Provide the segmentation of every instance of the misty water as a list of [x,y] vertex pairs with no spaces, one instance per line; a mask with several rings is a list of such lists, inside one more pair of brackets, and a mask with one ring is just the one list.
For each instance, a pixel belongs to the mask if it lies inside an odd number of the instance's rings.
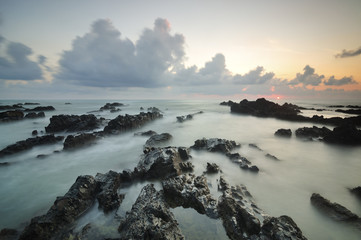
[[[33,217],[46,213],[57,197],[65,194],[79,175],[95,175],[99,172],[104,174],[110,170],[119,171],[126,169],[133,169],[138,163],[147,137],[133,135],[137,132],[151,130],[161,133],[168,132],[174,137],[165,145],[190,147],[196,139],[204,138],[223,138],[241,143],[241,148],[235,150],[259,167],[260,171],[256,174],[249,171],[242,170],[223,155],[198,151],[191,151],[196,176],[204,173],[207,161],[217,163],[221,168],[225,177],[231,185],[244,184],[253,196],[258,206],[271,216],[287,215],[292,217],[308,239],[360,239],[361,232],[351,226],[331,220],[311,205],[310,200],[311,195],[316,192],[333,202],[337,202],[361,217],[361,203],[348,189],[361,185],[361,148],[326,144],[319,141],[307,141],[296,138],[293,131],[301,127],[324,126],[315,124],[283,121],[271,118],[260,118],[230,113],[230,107],[219,105],[219,101],[133,101],[120,101],[125,104],[120,112],[112,113],[105,111],[93,114],[110,120],[121,114],[139,114],[140,108],[157,107],[162,111],[163,117],[137,129],[116,136],[100,139],[92,146],[74,151],[53,153],[57,150],[62,150],[62,143],[36,147],[30,150],[14,155],[1,158],[0,162],[7,162],[11,164],[0,167],[0,228],[23,228]],[[109,101],[101,100],[83,100],[71,101],[71,105],[64,104],[67,100],[47,101],[39,101],[42,106],[53,105],[57,111],[45,112],[46,118],[31,119],[5,123],[0,123],[0,148],[30,137],[33,130],[44,131],[44,127],[48,125],[50,116],[61,114],[84,114],[98,109]],[[192,209],[177,208],[172,210],[185,236],[189,239],[201,239],[201,232],[208,232],[217,239],[227,239],[220,221],[209,219]],[[140,191],[148,182],[139,182],[118,191],[125,194],[125,199],[118,210],[107,215],[98,210],[96,203],[77,223],[78,230],[90,222],[108,226],[112,224],[117,227],[117,217],[124,216],[125,212],[130,210]],[[217,190],[217,182],[220,175],[206,175],[212,193],[216,198],[221,194]],[[291,139],[275,137],[274,132],[280,128],[290,128],[294,134]],[[338,101],[320,104],[304,102],[291,102],[305,107],[326,108],[327,105],[342,104]],[[332,111],[318,112],[304,111],[304,115],[346,116]],[[176,122],[176,116],[184,115],[204,111],[194,116],[193,120],[180,123]],[[0,101],[3,105],[24,102],[20,99],[15,101]],[[266,157],[267,153],[276,156],[279,161]],[[114,237],[117,232],[109,229],[109,236]],[[158,190],[162,187],[159,182],[153,182]],[[47,154],[46,158],[36,158],[40,154]],[[250,142],[257,145],[260,149],[249,146]]]

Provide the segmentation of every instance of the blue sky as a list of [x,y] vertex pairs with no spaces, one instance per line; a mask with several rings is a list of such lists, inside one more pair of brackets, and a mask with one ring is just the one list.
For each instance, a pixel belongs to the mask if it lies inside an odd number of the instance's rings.
[[332,0],[306,1],[172,1],[38,1],[0,0],[0,98],[189,98],[234,98],[253,96],[315,98],[328,98],[332,97],[361,99],[361,50],[361,2],[357,0],[336,1]]

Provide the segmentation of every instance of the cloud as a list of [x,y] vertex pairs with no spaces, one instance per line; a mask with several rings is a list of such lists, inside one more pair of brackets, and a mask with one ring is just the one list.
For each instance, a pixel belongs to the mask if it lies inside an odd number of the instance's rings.
[[356,80],[355,82],[352,77],[344,77],[340,79],[336,79],[334,78],[336,77],[332,76],[326,81],[324,81],[324,84],[330,86],[339,86],[351,84],[357,84]]
[[294,85],[303,84],[303,86],[307,86],[309,85],[313,86],[317,86],[321,84],[323,79],[324,79],[324,75],[319,75],[315,73],[315,69],[311,67],[308,65],[306,65],[304,69],[303,68],[304,72],[303,74],[299,73],[296,74],[296,78],[295,78],[289,82],[289,85]]
[[336,58],[340,58],[353,57],[360,55],[361,55],[361,47],[357,48],[359,49],[351,50],[342,50],[342,52],[335,55]]
[[[38,63],[30,60],[28,56],[32,55],[32,50],[27,46],[21,43],[14,42],[10,42],[5,45],[5,50],[6,56],[0,56],[0,79],[7,80],[33,80],[42,79],[42,71]],[[1,43],[5,42],[5,38],[0,35],[0,41]]]
[[121,39],[119,31],[107,20],[97,20],[93,24],[90,32],[81,37],[77,37],[72,44],[72,49],[68,51],[64,51],[59,62],[60,66],[60,71],[55,77],[64,80],[69,80],[76,84],[89,86],[106,87],[157,87],[167,85],[168,77],[173,71],[177,71],[182,66],[182,62],[185,55],[184,50],[184,36],[179,34],[171,35],[169,22],[165,19],[158,18],[155,21],[153,29],[145,29],[136,43],[128,39]]
[[264,84],[269,82],[274,78],[275,74],[272,72],[270,72],[264,73],[264,68],[261,66],[259,66],[255,69],[251,70],[247,73],[243,75],[237,74],[233,77],[233,82],[236,84],[252,85],[255,84]]

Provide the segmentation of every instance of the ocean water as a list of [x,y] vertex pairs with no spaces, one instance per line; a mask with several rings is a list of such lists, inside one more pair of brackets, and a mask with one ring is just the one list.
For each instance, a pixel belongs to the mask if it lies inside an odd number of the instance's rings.
[[[118,100],[124,104],[120,112],[112,113],[105,111],[93,114],[110,120],[121,114],[136,114],[140,112],[140,108],[157,107],[163,112],[163,118],[154,121],[140,128],[116,136],[100,139],[92,146],[69,152],[52,153],[62,149],[62,143],[37,147],[15,155],[1,158],[0,162],[9,162],[10,166],[0,166],[0,228],[22,228],[32,217],[46,213],[57,197],[65,194],[79,175],[105,173],[110,170],[119,171],[126,169],[133,169],[139,161],[147,137],[134,136],[135,132],[152,130],[158,133],[168,132],[173,136],[172,140],[164,145],[189,147],[199,138],[223,138],[236,141],[241,144],[241,148],[235,150],[259,167],[260,172],[256,174],[243,170],[222,155],[200,151],[191,151],[192,162],[195,166],[195,175],[204,173],[207,161],[217,163],[221,168],[225,177],[231,185],[244,184],[253,196],[259,207],[272,216],[288,215],[292,217],[308,239],[361,239],[361,232],[348,225],[330,220],[311,205],[310,200],[312,193],[317,192],[331,201],[339,203],[361,216],[361,201],[350,193],[349,189],[361,185],[361,147],[351,147],[325,144],[324,142],[299,140],[294,136],[294,131],[300,127],[323,126],[318,124],[290,122],[269,118],[259,118],[230,113],[230,107],[220,106],[218,101],[168,101],[154,100],[150,101]],[[42,106],[53,105],[57,111],[45,112],[46,117],[6,123],[0,123],[0,148],[30,137],[33,130],[44,131],[52,115],[65,114],[85,114],[91,111],[97,110],[107,102],[115,102],[107,100],[39,100]],[[200,239],[201,232],[208,232],[217,239],[227,239],[219,221],[207,219],[192,209],[177,208],[172,210],[182,230],[188,239]],[[106,215],[99,211],[96,205],[85,214],[77,223],[79,229],[90,222],[107,225],[116,217],[123,216],[131,207],[141,189],[147,182],[143,182],[118,190],[126,196],[119,210]],[[340,102],[328,103],[319,103],[299,101],[292,103],[307,107],[325,108],[329,105],[345,104]],[[217,198],[220,194],[217,190],[217,182],[220,175],[207,175],[212,194]],[[274,132],[280,128],[291,128],[293,135],[291,139],[275,137]],[[330,111],[319,112],[308,110],[303,115],[346,116],[336,112]],[[200,112],[204,112],[194,116],[193,120],[179,123],[175,120],[177,116]],[[0,101],[4,105],[27,101],[21,100]],[[279,161],[265,157],[267,153],[276,156]],[[35,158],[40,154],[47,154],[47,158]],[[249,146],[250,142],[257,145],[261,150]],[[114,237],[116,232],[109,230],[109,237]],[[154,183],[159,190],[160,184]],[[361,105],[357,102],[348,104]],[[64,104],[71,101],[71,105]]]

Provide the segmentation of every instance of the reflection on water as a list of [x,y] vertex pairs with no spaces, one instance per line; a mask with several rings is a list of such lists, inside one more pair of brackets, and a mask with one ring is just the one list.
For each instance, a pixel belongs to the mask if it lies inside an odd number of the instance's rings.
[[[351,227],[329,220],[312,207],[309,200],[312,193],[317,192],[331,201],[340,203],[356,214],[361,215],[361,203],[347,189],[361,185],[361,160],[361,148],[330,145],[319,142],[309,142],[297,139],[294,135],[295,130],[301,127],[323,126],[318,124],[290,122],[267,118],[259,118],[234,114],[230,114],[229,107],[219,106],[217,102],[191,101],[119,101],[128,104],[119,113],[101,112],[95,114],[110,120],[120,114],[139,114],[140,108],[157,107],[163,111],[164,117],[148,124],[141,128],[113,137],[101,139],[92,147],[70,152],[52,153],[63,148],[61,144],[37,147],[17,155],[1,158],[0,162],[10,162],[9,166],[0,166],[0,229],[6,227],[16,228],[36,215],[44,214],[54,202],[57,196],[64,195],[78,176],[87,174],[95,176],[97,172],[105,173],[110,170],[119,171],[126,169],[133,169],[139,161],[143,146],[148,137],[134,136],[134,132],[152,130],[160,133],[169,132],[173,137],[169,145],[190,147],[196,139],[217,137],[237,141],[243,146],[235,150],[259,167],[260,172],[256,174],[241,169],[227,158],[219,154],[200,151],[191,151],[193,165],[196,167],[195,174],[200,176],[205,171],[207,162],[214,162],[220,166],[227,181],[233,185],[244,184],[252,194],[259,207],[272,216],[290,215],[309,239],[360,239],[361,234]],[[0,147],[4,147],[17,141],[31,137],[32,130],[44,130],[52,114],[84,114],[90,111],[99,109],[107,101],[75,101],[70,105],[64,105],[64,101],[40,102],[44,105],[53,105],[57,110],[53,112],[46,112],[46,118],[0,124]],[[121,216],[130,210],[141,189],[146,183],[138,183],[128,188],[120,189],[120,193],[126,194],[123,204],[117,213]],[[207,176],[211,191],[215,198],[220,194],[216,189],[219,174]],[[290,139],[275,137],[274,132],[280,128],[292,129],[293,135]],[[194,116],[193,120],[179,124],[175,117],[200,111],[205,112]],[[189,211],[196,212],[191,209],[176,208],[173,213],[186,211],[190,215]],[[265,157],[267,153],[277,157],[279,161]],[[35,157],[40,154],[48,154],[47,158],[39,159]],[[249,147],[249,143],[256,144],[261,150]],[[181,216],[176,216],[181,225]],[[102,218],[89,216],[89,219]],[[197,215],[189,220],[196,219]]]

